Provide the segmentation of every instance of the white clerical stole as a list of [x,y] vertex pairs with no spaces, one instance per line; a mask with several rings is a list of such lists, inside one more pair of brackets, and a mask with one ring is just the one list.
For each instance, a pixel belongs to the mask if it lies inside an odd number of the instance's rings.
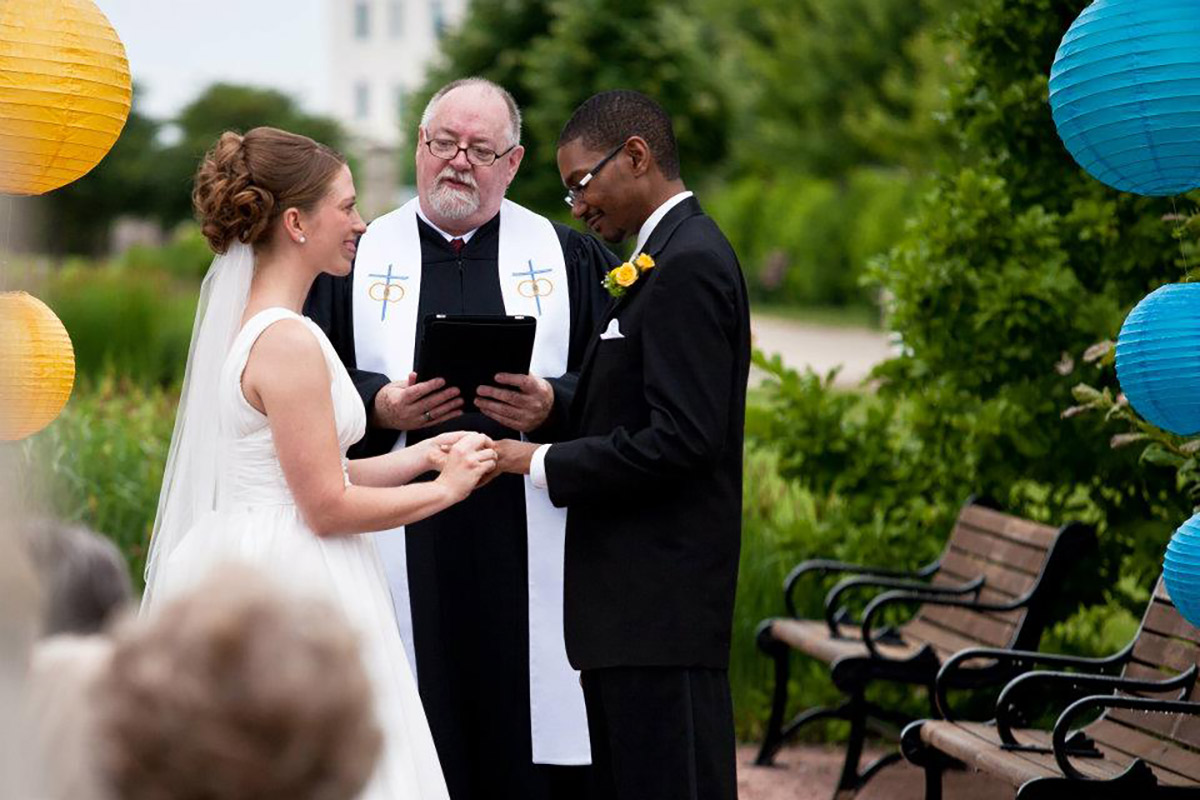
[[[581,766],[591,761],[584,702],[578,674],[567,662],[563,629],[563,579],[566,512],[551,505],[548,493],[535,488],[527,475],[525,481],[528,540],[531,727],[534,763]],[[404,380],[413,370],[422,272],[421,246],[417,222],[418,199],[374,221],[359,243],[353,281],[353,318],[358,368]],[[556,231],[548,220],[506,199],[500,210],[498,270],[506,314],[535,316],[537,325],[530,373],[553,378],[566,373],[570,338],[570,308],[565,261]],[[414,677],[418,679],[414,649],[404,528],[374,535],[386,570],[398,622]],[[402,432],[395,447],[405,447],[406,437]]]

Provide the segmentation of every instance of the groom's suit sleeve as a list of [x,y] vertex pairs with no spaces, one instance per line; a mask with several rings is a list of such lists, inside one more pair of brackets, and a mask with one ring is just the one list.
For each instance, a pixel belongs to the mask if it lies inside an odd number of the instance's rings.
[[650,493],[663,484],[679,481],[715,466],[728,443],[730,407],[738,392],[735,364],[739,345],[738,269],[730,251],[728,257],[702,245],[682,248],[658,265],[657,280],[648,286],[641,340],[645,397],[650,408],[649,425],[635,431],[620,426],[610,433],[553,444],[545,454],[546,476],[551,499],[556,506]]
[[[356,365],[352,301],[353,273],[348,276],[332,276],[324,273],[316,279],[304,306],[304,313],[323,329],[341,359],[362,399],[369,418],[378,392],[391,381],[387,375],[358,369]],[[369,427],[367,434],[356,447],[353,457],[389,452],[398,434],[394,431],[378,431]]]

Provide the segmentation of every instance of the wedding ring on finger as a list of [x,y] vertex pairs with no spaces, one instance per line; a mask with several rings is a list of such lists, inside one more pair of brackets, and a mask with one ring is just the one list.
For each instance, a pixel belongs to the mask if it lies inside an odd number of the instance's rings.
[[430,412],[429,410],[425,411],[423,415],[426,422],[431,422],[433,418]]

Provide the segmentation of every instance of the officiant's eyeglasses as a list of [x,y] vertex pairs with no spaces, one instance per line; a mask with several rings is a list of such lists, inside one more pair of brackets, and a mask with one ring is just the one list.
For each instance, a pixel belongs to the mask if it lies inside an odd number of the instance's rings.
[[457,157],[459,152],[465,152],[468,162],[476,166],[491,166],[499,158],[509,153],[516,148],[515,144],[506,150],[499,153],[489,148],[478,145],[463,147],[453,140],[443,139],[426,140],[427,147],[433,156],[446,161],[450,161]]
[[600,169],[619,153],[626,146],[627,139],[611,151],[591,168],[575,185],[568,187],[568,192],[564,199],[567,205],[573,208],[581,198],[586,187],[593,179]]

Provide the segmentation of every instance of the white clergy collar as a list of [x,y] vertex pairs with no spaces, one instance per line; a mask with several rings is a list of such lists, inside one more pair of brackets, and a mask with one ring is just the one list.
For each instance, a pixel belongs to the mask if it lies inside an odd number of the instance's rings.
[[432,228],[449,242],[455,239],[462,239],[464,244],[469,241],[478,229],[478,227],[458,236],[447,233],[435,224],[425,215],[418,201],[416,212],[420,219]]
[[692,191],[685,191],[674,195],[657,208],[644,223],[639,232],[633,252],[634,256],[642,253],[643,249],[655,228],[672,208],[694,195]]

